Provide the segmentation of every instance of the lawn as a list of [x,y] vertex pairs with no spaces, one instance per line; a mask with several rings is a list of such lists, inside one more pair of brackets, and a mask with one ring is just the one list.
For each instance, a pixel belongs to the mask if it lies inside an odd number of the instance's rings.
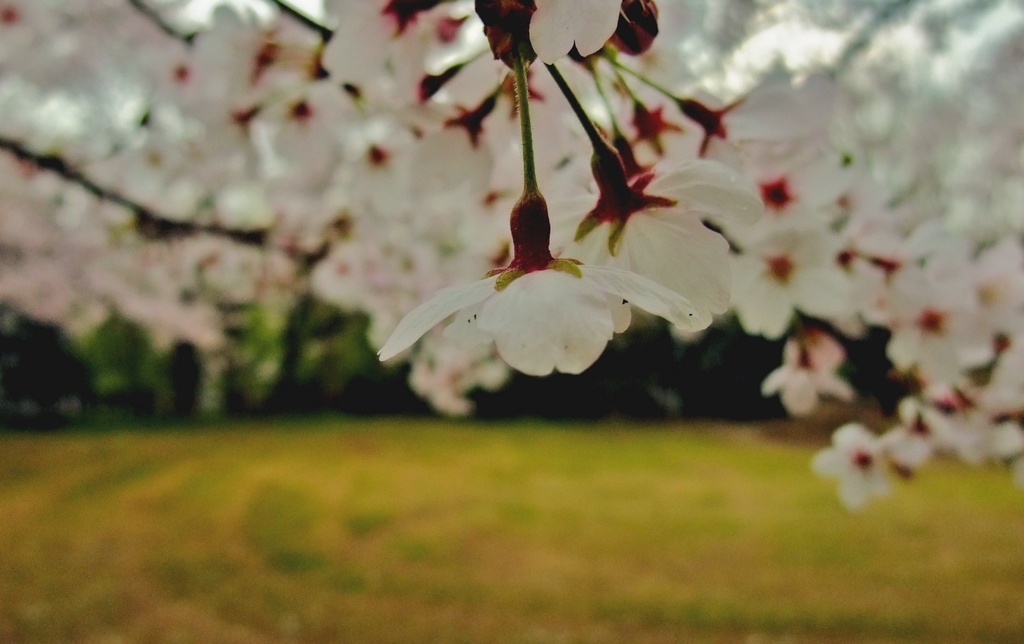
[[977,470],[941,462],[855,517],[838,506],[831,483],[818,479],[807,468],[814,446],[769,440],[756,429],[706,424],[641,426],[614,422],[591,425],[446,423],[442,421],[320,419],[50,435],[0,434],[0,643],[123,644],[146,642],[188,644],[307,642],[368,644],[474,642],[531,643],[734,642],[742,644],[1024,642],[1024,496],[998,468]]

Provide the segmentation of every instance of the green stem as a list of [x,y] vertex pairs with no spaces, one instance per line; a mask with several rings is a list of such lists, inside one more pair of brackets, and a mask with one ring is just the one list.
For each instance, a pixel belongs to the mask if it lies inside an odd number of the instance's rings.
[[548,64],[546,67],[575,114],[591,142],[595,153],[600,156],[610,152],[615,153],[609,144],[598,130],[560,72],[554,65]]
[[591,73],[595,86],[605,108],[608,112],[613,134],[616,139],[625,138],[623,133],[617,121],[615,114],[614,107],[601,81],[596,69],[592,67]]
[[637,71],[621,63],[612,55],[606,53],[605,58],[617,69],[623,71],[662,94],[673,101],[678,101],[679,97],[673,92],[667,88]]
[[613,64],[609,63],[612,71],[615,75],[619,85],[622,89],[634,103],[644,104],[642,102],[632,89],[619,69]]
[[532,125],[529,103],[529,88],[526,70],[526,55],[524,50],[527,45],[521,45],[517,50],[514,58],[515,84],[521,128],[522,145],[524,172],[524,194],[540,193],[536,170],[536,164],[533,144]]

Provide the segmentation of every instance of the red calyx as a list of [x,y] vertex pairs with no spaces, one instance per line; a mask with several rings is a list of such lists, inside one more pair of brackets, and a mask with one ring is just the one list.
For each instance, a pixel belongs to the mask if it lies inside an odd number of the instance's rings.
[[661,140],[662,136],[669,132],[683,132],[682,128],[665,120],[664,115],[664,108],[660,106],[651,111],[641,103],[637,101],[634,105],[633,124],[637,131],[637,140],[649,142],[660,157],[664,154],[664,147]]
[[396,36],[402,34],[410,24],[414,22],[420,13],[427,11],[440,4],[441,0],[390,0],[382,12],[385,15],[389,15],[394,18],[397,24]]
[[419,85],[418,96],[420,102],[426,102],[435,95],[438,91],[461,71],[465,64],[461,63],[452,66],[441,73],[437,75],[427,75],[423,77]]
[[888,278],[902,267],[902,263],[896,259],[881,257],[873,257],[868,261],[873,265],[883,271]]
[[262,108],[261,106],[257,105],[247,109],[241,108],[233,110],[230,115],[234,123],[243,128],[247,128],[253,119],[258,115]]
[[513,67],[513,57],[520,43],[529,42],[529,28],[531,19],[536,7],[533,0],[475,0],[475,11],[485,26],[484,30],[495,59],[499,59],[506,63],[509,67]]
[[630,55],[639,55],[649,50],[659,32],[658,19],[658,10],[653,0],[623,0],[617,28],[610,41],[620,50]]
[[528,272],[546,269],[553,260],[550,250],[550,241],[551,227],[547,204],[542,194],[528,192],[523,195],[513,208],[510,219],[510,228],[513,244],[513,259],[508,268]]
[[612,142],[613,146],[620,156],[627,178],[631,179],[649,171],[650,167],[641,165],[637,159],[631,144],[624,136],[616,136]]
[[497,103],[498,94],[496,93],[488,97],[477,107],[471,110],[459,107],[459,116],[449,119],[445,123],[446,127],[461,127],[465,128],[469,135],[472,144],[474,148],[478,147],[480,136],[483,130],[483,124],[486,119],[493,111]]
[[604,150],[597,150],[592,161],[592,172],[599,189],[598,201],[594,208],[584,219],[577,230],[576,239],[580,240],[601,223],[612,223],[613,231],[609,238],[609,250],[613,255],[625,224],[629,217],[638,212],[649,209],[669,207],[673,206],[678,202],[668,198],[646,194],[645,191],[655,176],[653,172],[646,172],[630,178],[619,155],[609,147]]
[[677,103],[681,111],[689,118],[698,123],[705,130],[705,136],[700,149],[701,157],[705,154],[711,138],[716,137],[724,139],[728,136],[727,130],[722,120],[725,115],[740,103],[734,103],[719,110],[714,110],[693,99],[680,99]]

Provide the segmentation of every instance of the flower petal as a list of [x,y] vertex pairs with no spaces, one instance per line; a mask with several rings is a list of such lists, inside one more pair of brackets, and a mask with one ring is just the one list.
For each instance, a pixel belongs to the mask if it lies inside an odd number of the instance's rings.
[[628,257],[630,270],[654,281],[687,298],[700,315],[699,323],[706,327],[711,321],[711,314],[722,314],[729,308],[731,280],[728,243],[720,234],[708,229],[698,218],[673,208],[647,213],[637,213],[627,221],[623,238],[624,255]]
[[453,313],[481,302],[496,293],[494,286],[496,276],[464,285],[446,288],[439,291],[429,300],[412,311],[403,318],[388,340],[378,353],[382,361],[387,360],[413,345],[425,333]]
[[528,375],[545,376],[554,370],[574,374],[581,373],[598,359],[615,331],[607,296],[591,281],[553,270],[531,272],[512,282],[507,288],[485,302],[477,322],[479,329],[494,338],[499,355],[512,367]]
[[530,36],[532,46],[542,62],[551,64],[569,52],[575,43],[581,55],[587,56],[601,49],[614,32],[618,23],[621,0],[536,0],[536,10],[531,19]]
[[658,172],[659,176],[651,184],[647,190],[649,194],[668,197],[677,201],[680,206],[697,215],[710,217],[719,221],[725,220],[745,224],[753,224],[764,212],[763,202],[752,186],[735,171],[717,161],[701,160],[692,160],[673,168]]
[[647,278],[622,269],[606,266],[583,265],[582,269],[585,279],[594,283],[602,290],[622,298],[648,312],[666,319],[684,330],[698,330],[707,326],[703,324],[697,311],[685,297]]

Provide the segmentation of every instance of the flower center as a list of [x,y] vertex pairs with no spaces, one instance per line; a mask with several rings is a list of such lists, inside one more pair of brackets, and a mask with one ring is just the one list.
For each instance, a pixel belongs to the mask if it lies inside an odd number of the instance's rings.
[[842,251],[837,255],[836,260],[839,266],[845,270],[849,270],[856,256],[855,251],[848,249]]
[[862,470],[867,470],[874,464],[874,457],[869,453],[863,450],[858,450],[853,455],[851,460],[855,466]]
[[20,14],[15,7],[8,5],[0,6],[0,24],[8,25],[12,25],[20,21]]
[[313,111],[311,107],[307,101],[300,101],[293,105],[291,109],[291,116],[298,121],[305,121],[312,117]]
[[252,82],[255,85],[269,68],[277,61],[280,54],[280,48],[275,42],[265,42],[256,54],[253,65]]
[[795,265],[791,259],[785,255],[778,255],[780,256],[771,257],[766,260],[769,275],[777,281],[783,284],[788,283],[795,269]]
[[785,178],[781,178],[776,181],[761,183],[760,187],[762,199],[767,208],[776,212],[780,212],[786,208],[794,199],[787,180]]
[[917,322],[918,327],[926,334],[937,335],[942,335],[946,329],[946,316],[940,311],[933,309],[927,309],[919,315]]
[[180,84],[187,83],[191,77],[191,70],[186,64],[180,64],[173,69],[173,79]]
[[367,152],[367,157],[370,164],[375,167],[381,167],[387,164],[390,158],[390,153],[386,150],[374,144]]
[[1012,343],[1011,337],[1003,333],[997,333],[993,339],[993,349],[996,355],[1000,355],[1006,351],[1011,347]]

